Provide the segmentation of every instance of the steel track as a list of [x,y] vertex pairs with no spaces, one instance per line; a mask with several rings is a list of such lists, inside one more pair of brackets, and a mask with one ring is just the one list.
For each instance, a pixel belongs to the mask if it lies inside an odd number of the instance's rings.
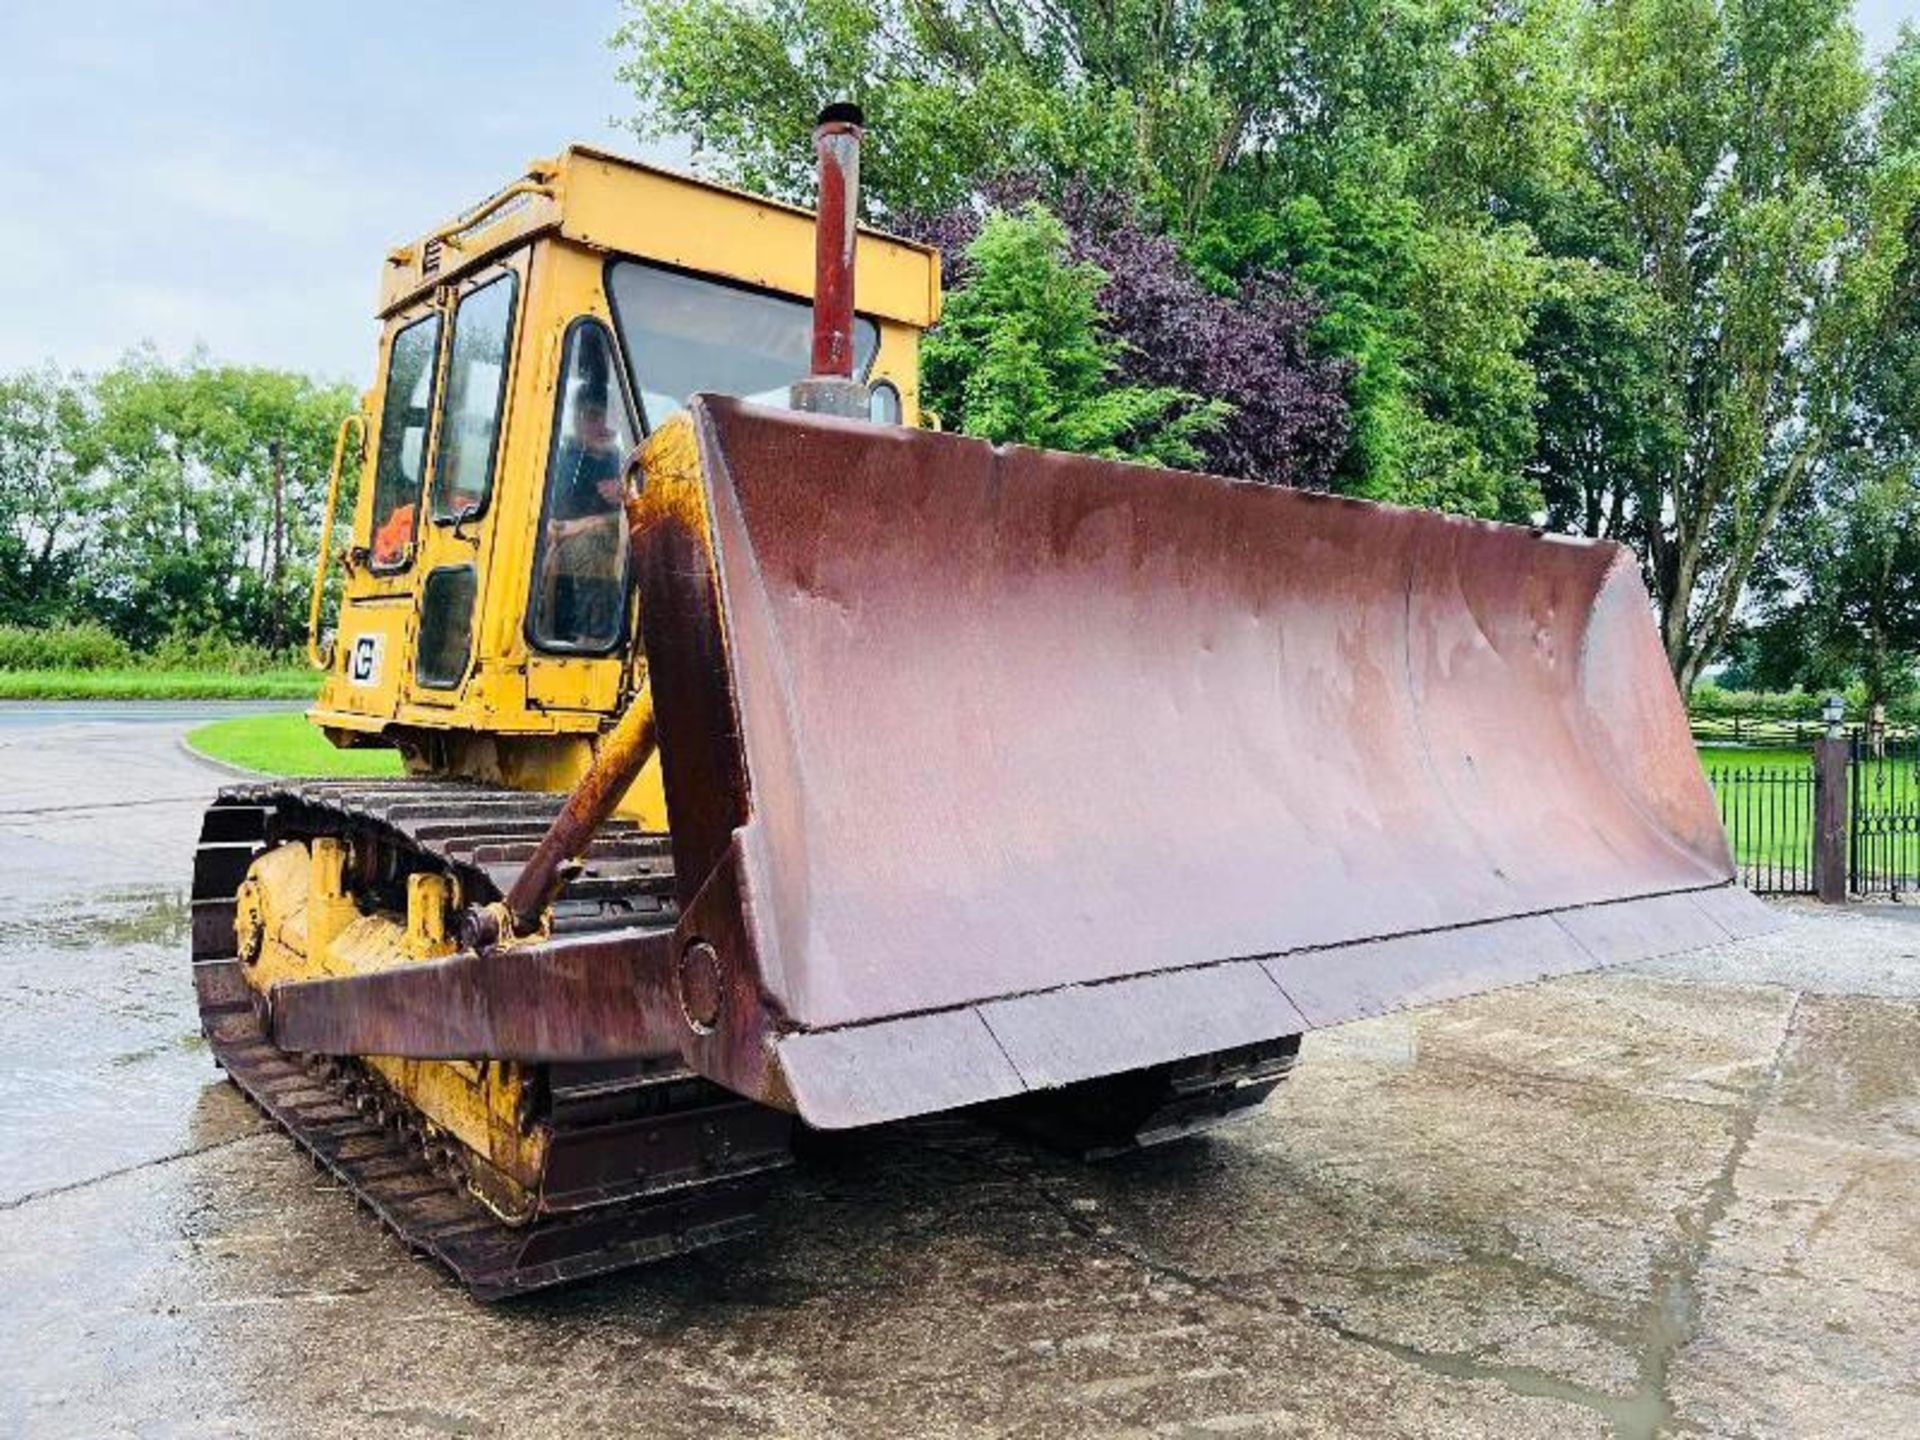
[[[216,1059],[239,1088],[412,1248],[445,1263],[481,1300],[502,1298],[720,1243],[750,1231],[777,1169],[789,1163],[789,1117],[735,1096],[676,1065],[541,1066],[534,1089],[539,1109],[528,1123],[547,1126],[550,1139],[535,1211],[527,1223],[508,1224],[475,1197],[467,1181],[477,1158],[431,1127],[351,1057],[323,1062],[283,1053],[272,1044],[234,939],[234,897],[253,857],[284,841],[334,834],[354,841],[373,881],[392,881],[414,868],[455,875],[468,900],[488,901],[501,895],[564,798],[459,782],[399,782],[247,784],[222,791],[205,815],[192,892],[194,981],[203,1025]],[[666,838],[614,821],[599,837],[555,909],[556,934],[632,930],[637,937],[674,923],[673,878]]]

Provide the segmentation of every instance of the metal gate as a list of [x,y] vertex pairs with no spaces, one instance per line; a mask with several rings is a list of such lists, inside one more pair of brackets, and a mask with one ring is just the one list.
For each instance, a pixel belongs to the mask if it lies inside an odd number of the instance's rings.
[[1743,884],[1758,894],[1810,894],[1815,892],[1814,850],[1817,779],[1812,765],[1772,764],[1754,766],[1732,763],[1707,766],[1707,772]]
[[1892,738],[1880,733],[1854,732],[1849,767],[1850,816],[1848,850],[1849,888],[1853,894],[1901,896],[1920,890],[1920,735]]

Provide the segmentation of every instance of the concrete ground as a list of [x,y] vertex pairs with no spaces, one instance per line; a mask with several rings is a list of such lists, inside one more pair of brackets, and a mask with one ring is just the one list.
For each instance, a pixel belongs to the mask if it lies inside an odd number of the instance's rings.
[[197,1036],[186,977],[184,881],[200,803],[221,780],[176,748],[190,711],[0,709],[0,1435],[210,1434],[363,1435],[1329,1434],[1546,1436],[1920,1434],[1920,935],[1908,917],[1795,909],[1785,934],[1689,959],[1509,991],[1308,1038],[1298,1073],[1255,1118],[1226,1133],[1097,1168],[1078,1167],[948,1120],[823,1144],[780,1187],[763,1239],[516,1305],[485,1310],[401,1249],[222,1084]]

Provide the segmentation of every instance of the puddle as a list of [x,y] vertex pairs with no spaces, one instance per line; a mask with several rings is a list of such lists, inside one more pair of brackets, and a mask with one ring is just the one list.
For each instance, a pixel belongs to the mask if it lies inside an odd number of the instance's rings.
[[201,1043],[187,967],[188,903],[179,888],[152,887],[65,898],[59,904],[0,920],[0,1203],[177,1150],[186,1144],[195,1095],[216,1075]]
[[33,947],[62,951],[103,947],[172,946],[184,955],[192,911],[184,887],[150,887],[105,892],[97,896],[63,897],[56,903],[38,907],[33,913],[0,915],[0,947]]

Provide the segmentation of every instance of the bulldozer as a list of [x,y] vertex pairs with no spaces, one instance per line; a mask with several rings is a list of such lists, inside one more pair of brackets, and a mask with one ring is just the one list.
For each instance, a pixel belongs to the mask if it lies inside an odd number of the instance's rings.
[[[938,254],[857,224],[860,115],[832,106],[815,132],[821,193],[814,213],[575,145],[383,262],[377,378],[338,436],[307,639],[324,681],[310,718],[336,746],[397,749],[403,779],[235,783],[207,809],[192,876],[192,974],[206,1039],[229,1078],[410,1246],[445,1263],[478,1298],[497,1299],[722,1242],[751,1228],[799,1134],[964,1110],[1094,1157],[1170,1140],[1245,1113],[1285,1078],[1309,1030],[1514,984],[1729,941],[1773,924],[1739,883],[1632,556],[1612,543],[941,433],[920,406],[916,344],[941,308]],[[358,469],[348,535],[333,538],[341,486]]]

